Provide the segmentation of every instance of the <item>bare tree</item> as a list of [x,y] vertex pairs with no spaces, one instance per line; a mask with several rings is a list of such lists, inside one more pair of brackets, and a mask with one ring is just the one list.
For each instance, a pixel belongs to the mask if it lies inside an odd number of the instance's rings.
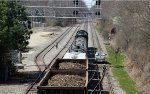
[[[117,33],[114,39],[115,39],[113,42],[115,41],[115,47],[120,47],[126,54],[130,60],[131,61],[130,64],[131,74],[133,78],[137,79],[137,83],[145,94],[148,94],[148,88],[150,88],[150,78],[149,80],[150,74],[150,57],[149,59],[150,53],[150,9],[150,1],[146,1],[142,0],[140,1],[103,1],[102,4],[102,9],[103,17],[106,21],[107,19],[107,23],[102,23],[100,24],[105,25],[103,29],[105,32],[110,33],[106,31],[111,29],[106,29],[111,25],[117,28]],[[140,83],[138,80],[142,81]]]

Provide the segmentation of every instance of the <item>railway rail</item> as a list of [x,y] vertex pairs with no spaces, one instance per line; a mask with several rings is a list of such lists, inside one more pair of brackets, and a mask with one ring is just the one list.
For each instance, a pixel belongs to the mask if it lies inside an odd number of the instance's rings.
[[[88,82],[89,86],[90,86],[90,82],[91,83],[93,84],[92,88],[90,87],[89,87],[88,94],[103,94],[102,83],[102,81],[105,75],[107,67],[104,65],[102,69],[100,71],[99,64],[98,66],[97,62],[94,62],[93,60],[93,62],[89,64],[89,66],[93,66],[94,67],[93,69],[89,69],[89,73],[93,74],[89,77],[89,84]],[[100,41],[99,40],[98,31],[97,33],[94,27],[93,22],[90,22],[89,25],[90,28],[89,28],[91,32],[90,31],[91,35],[92,36],[89,36],[91,40],[92,43],[91,44],[93,48],[94,48],[96,49],[92,52],[95,54],[96,50],[100,50],[98,51],[102,50]]]
[[[39,82],[39,81],[44,75],[47,70],[49,70],[52,64],[58,57],[61,58],[62,58],[64,54],[61,53],[66,53],[69,49],[69,45],[70,47],[74,39],[71,37],[70,36],[69,42],[68,40],[66,44],[61,50],[60,52],[59,50],[59,52],[47,66],[45,63],[45,67],[44,69],[42,65],[41,69],[42,71],[38,78],[35,80],[27,90],[25,94],[34,94],[38,93],[35,91],[37,91],[36,86],[37,88],[37,82]],[[97,64],[92,64],[94,65],[94,69],[92,71],[90,70],[91,71],[93,75],[90,77],[89,84],[93,79],[93,81],[95,84],[93,87],[93,89],[89,89],[88,91],[91,92],[87,94],[94,94],[95,92],[99,92],[99,94],[101,94],[101,82],[102,82],[106,67],[103,71],[101,76],[99,70],[99,68]],[[88,27],[89,25],[91,28],[91,35],[92,35],[91,39],[93,43],[92,42],[93,46],[93,47],[97,47],[97,48],[101,49],[100,46],[100,44],[98,40],[98,37],[95,31],[92,27],[93,27],[93,23],[86,23],[88,24],[84,24],[83,27],[86,28]],[[45,54],[41,57],[43,58],[40,57],[40,58],[44,64],[44,57],[45,57],[47,53],[49,53],[52,48],[56,46],[54,45],[58,42],[62,40],[62,38],[61,38],[57,40],[56,40],[52,46],[46,47],[50,49],[49,50],[45,50]],[[82,27],[78,26],[77,26],[74,33],[71,35],[73,36],[75,33],[77,31]],[[37,61],[39,62],[36,62],[36,63],[40,62],[38,60],[37,58]],[[41,53],[44,52],[43,50]],[[41,65],[41,60],[40,63]],[[84,29],[86,30],[88,29]],[[37,57],[38,57],[37,55],[36,59]],[[96,80],[96,84],[95,82]],[[65,38],[65,35],[64,36]]]
[[91,36],[92,44],[93,45],[91,46],[96,47],[96,46],[95,42],[96,44],[95,39],[93,32],[94,33],[92,26],[91,22],[90,24],[89,22],[90,26],[91,34],[92,38]]
[[98,34],[94,27],[93,22],[90,23],[93,28],[92,29],[93,34],[92,32],[93,39],[93,43],[94,47],[95,47],[99,50],[101,50],[101,46],[100,42],[98,38]]
[[90,37],[89,35],[91,42],[91,46],[92,46],[90,50],[92,50],[90,52],[92,56],[90,56],[89,71],[88,69],[89,75],[88,90],[88,94],[101,94],[101,83],[100,82],[101,78],[98,65],[94,61],[95,57],[94,59],[95,53],[97,49],[96,49],[98,45],[97,42],[99,40],[96,40],[97,37],[94,30],[93,29],[92,22],[89,22],[89,27],[90,33],[89,31],[90,35]]
[[[108,87],[107,91],[104,90],[102,90],[102,92],[107,92],[108,94],[116,94],[114,93],[114,90],[113,90],[114,88],[113,88],[113,84],[112,84],[111,79],[112,79],[109,72],[109,68],[111,66],[104,64],[104,67],[103,68],[106,68],[104,69],[105,71],[102,72],[102,75],[101,75],[103,78],[102,78],[101,83],[102,83],[102,81],[104,79],[104,75],[106,77],[105,80],[107,80],[107,83],[109,83],[107,84],[108,85],[107,87]],[[97,41],[98,45],[100,46],[98,48],[99,48],[99,50],[102,50],[102,47],[100,47],[102,45],[102,43],[100,43],[101,41]],[[100,40],[98,36],[98,32],[96,32],[96,30],[94,28],[95,34],[97,36],[97,40]],[[103,52],[105,49],[103,49]],[[103,70],[103,69],[100,69]],[[92,24],[93,25],[93,23]],[[105,51],[106,52],[106,51]],[[106,84],[105,84],[106,85]],[[105,87],[106,87],[106,86]]]
[[69,28],[63,33],[58,37],[49,45],[45,48],[39,53],[37,55],[34,60],[34,62],[35,62],[37,66],[39,71],[42,71],[46,68],[44,67],[48,67],[47,66],[44,61],[44,58],[47,53],[57,44],[55,43],[61,41],[61,39],[63,39],[69,32],[73,27],[72,25],[70,28]]
[[[49,64],[47,66],[44,62],[44,57],[45,57],[47,53],[49,53],[52,48],[55,47],[56,43],[60,41],[71,31],[73,27],[67,29],[67,31],[58,37],[53,43],[48,46],[43,50],[35,57],[35,61],[39,69],[40,72],[41,70],[41,72],[38,77],[27,89],[25,93],[26,94],[36,94],[36,90],[37,92],[36,88],[37,84],[42,77],[44,76],[45,72],[49,69],[51,65],[55,60],[55,59],[59,57],[60,58],[64,56],[60,54],[67,52],[66,51],[68,50],[68,48],[71,44],[73,40],[72,36],[74,35],[76,31],[78,31],[81,27],[81,25],[78,25],[75,29],[74,33],[72,35],[69,40],[68,40],[66,44],[61,50],[61,52],[60,50],[58,54],[57,52],[57,54]],[[42,66],[40,65],[44,64],[44,66]],[[85,28],[85,25],[84,26]]]
[[[82,29],[83,30],[87,30],[88,25],[89,24],[84,21],[83,28],[81,25]],[[66,52],[68,52],[70,50],[68,49]],[[81,29],[81,28],[80,27],[80,29]],[[73,42],[72,41],[72,43],[73,43]],[[70,46],[71,48],[71,45]],[[64,55],[63,54],[63,56],[64,56]]]

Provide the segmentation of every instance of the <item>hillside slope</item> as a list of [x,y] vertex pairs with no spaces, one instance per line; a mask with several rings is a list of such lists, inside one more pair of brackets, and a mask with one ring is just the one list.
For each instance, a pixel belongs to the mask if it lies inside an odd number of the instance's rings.
[[[101,22],[101,29],[103,30],[103,34],[107,40],[110,39],[111,45],[114,49],[117,49],[118,48],[126,54],[127,58],[125,63],[124,64],[130,76],[135,80],[137,85],[139,88],[143,93],[144,94],[149,94],[150,82],[150,57],[149,59],[150,53],[150,1],[102,1],[102,11],[103,19]],[[114,27],[116,32],[115,35],[110,33]]]

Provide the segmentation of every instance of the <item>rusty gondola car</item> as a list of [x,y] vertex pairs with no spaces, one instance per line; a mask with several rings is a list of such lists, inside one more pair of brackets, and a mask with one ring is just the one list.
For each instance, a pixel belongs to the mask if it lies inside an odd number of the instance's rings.
[[[44,77],[40,82],[37,88],[38,88],[38,94],[87,94],[87,90],[88,76],[88,72],[83,70],[74,71],[68,70],[50,70]],[[72,75],[78,75],[84,78],[85,82],[83,86],[71,86],[73,87],[67,86],[58,86],[60,85],[56,86],[49,86],[48,84],[48,80],[52,78],[52,77],[56,75],[69,75],[67,76]],[[60,84],[60,82],[56,82],[59,84]],[[60,78],[58,79],[62,79],[64,78]]]

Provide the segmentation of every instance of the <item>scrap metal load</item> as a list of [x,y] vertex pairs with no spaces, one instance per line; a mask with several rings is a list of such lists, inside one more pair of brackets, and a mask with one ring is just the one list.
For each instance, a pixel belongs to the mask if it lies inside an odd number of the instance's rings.
[[87,94],[87,90],[88,76],[88,60],[86,59],[57,59],[52,65],[50,70],[48,71],[44,77],[40,82],[37,88],[38,88],[38,94]]
[[76,33],[74,41],[69,50],[70,51],[66,53],[63,58],[66,59],[86,59],[86,55],[88,46],[88,34],[85,30],[81,30]]

